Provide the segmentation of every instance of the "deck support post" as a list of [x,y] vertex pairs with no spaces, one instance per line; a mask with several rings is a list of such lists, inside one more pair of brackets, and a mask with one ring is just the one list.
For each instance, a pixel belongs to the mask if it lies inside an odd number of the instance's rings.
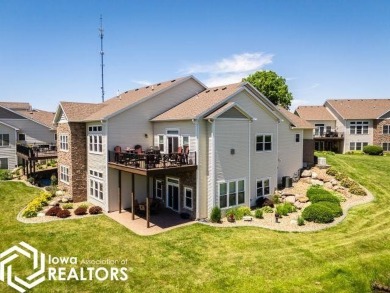
[[122,171],[118,170],[118,188],[119,204],[119,213],[121,213],[122,208],[122,204],[121,189],[121,172]]
[[131,201],[132,216],[132,220],[135,220],[135,177],[134,179],[135,175],[136,174],[132,173],[132,184]]
[[147,228],[150,228],[150,201],[149,196],[147,196],[146,201],[146,216],[147,224]]

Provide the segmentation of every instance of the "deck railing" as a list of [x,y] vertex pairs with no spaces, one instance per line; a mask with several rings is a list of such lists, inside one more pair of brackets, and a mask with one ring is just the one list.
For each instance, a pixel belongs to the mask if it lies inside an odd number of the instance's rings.
[[344,132],[331,131],[329,132],[321,132],[315,131],[314,133],[314,137],[317,138],[343,138],[344,136]]
[[157,152],[148,152],[139,154],[132,152],[120,152],[108,151],[108,162],[140,169],[163,169],[167,168],[193,165],[197,165],[197,159],[196,152],[189,152],[188,154],[178,153],[170,153],[166,154]]
[[39,145],[31,147],[26,146],[17,144],[17,153],[19,153],[28,157],[29,158],[43,158],[47,156],[53,157],[52,156],[57,156],[57,149],[55,145]]

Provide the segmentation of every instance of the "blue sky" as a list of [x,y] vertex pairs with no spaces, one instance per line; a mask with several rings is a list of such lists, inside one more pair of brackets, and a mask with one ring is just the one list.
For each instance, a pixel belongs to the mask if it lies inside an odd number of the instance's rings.
[[0,101],[28,101],[36,108],[55,111],[59,101],[100,102],[100,42],[98,30],[100,13],[104,21],[105,80],[106,98],[114,96],[118,92],[185,75],[192,74],[209,86],[235,82],[257,70],[272,70],[285,77],[295,100],[291,109],[303,104],[321,104],[328,98],[390,98],[390,1],[384,0],[368,1],[313,1],[264,0],[256,1],[163,1],[70,1],[34,1],[0,0]]

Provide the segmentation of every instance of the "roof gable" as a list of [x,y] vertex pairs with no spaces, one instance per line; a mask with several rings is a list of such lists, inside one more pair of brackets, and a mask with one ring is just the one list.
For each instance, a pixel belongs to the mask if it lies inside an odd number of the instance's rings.
[[238,119],[247,119],[252,120],[253,118],[234,102],[228,102],[228,103],[221,107],[204,118],[205,119],[215,119],[219,118]]
[[322,106],[299,106],[295,111],[296,114],[303,119],[308,120],[319,120],[330,121],[334,121],[336,120],[334,116],[328,111],[326,107]]
[[5,126],[13,129],[17,131],[20,129],[16,127],[2,121],[0,121],[0,125],[1,124]]
[[14,111],[13,111],[10,109],[4,107],[0,105],[0,119],[26,119],[26,118],[20,115]]
[[342,99],[338,100],[328,100],[325,102],[325,106],[328,106],[333,109],[344,119],[349,119],[347,120],[356,119],[377,119],[389,111],[390,111],[390,99]]

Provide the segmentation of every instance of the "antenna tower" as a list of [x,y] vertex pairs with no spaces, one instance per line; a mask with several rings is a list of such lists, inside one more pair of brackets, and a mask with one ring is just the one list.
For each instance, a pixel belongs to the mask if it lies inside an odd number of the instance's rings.
[[100,28],[99,28],[101,44],[101,48],[100,52],[101,58],[101,84],[102,98],[102,102],[104,102],[104,59],[103,42],[104,32],[102,22],[102,15],[100,15]]

